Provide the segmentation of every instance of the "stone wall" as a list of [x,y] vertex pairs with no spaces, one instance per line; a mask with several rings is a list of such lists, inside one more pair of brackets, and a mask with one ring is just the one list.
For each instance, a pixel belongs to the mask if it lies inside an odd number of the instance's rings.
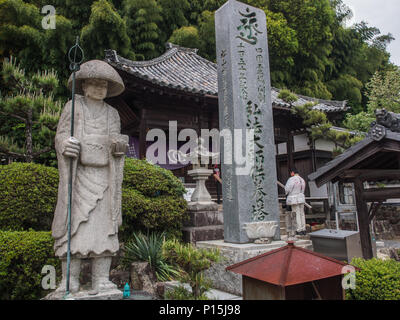
[[376,214],[374,226],[376,234],[377,239],[387,240],[392,239],[396,237],[400,237],[400,204],[386,204],[381,206]]

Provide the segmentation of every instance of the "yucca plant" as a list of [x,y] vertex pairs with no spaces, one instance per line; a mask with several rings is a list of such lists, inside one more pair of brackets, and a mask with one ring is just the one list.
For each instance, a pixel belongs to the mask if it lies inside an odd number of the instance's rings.
[[146,235],[140,232],[132,234],[133,239],[125,245],[125,252],[123,260],[123,265],[126,267],[135,261],[147,261],[155,273],[159,281],[167,281],[178,275],[177,269],[171,265],[167,263],[162,253],[163,251],[163,245],[165,241],[165,232],[160,233],[154,232]]

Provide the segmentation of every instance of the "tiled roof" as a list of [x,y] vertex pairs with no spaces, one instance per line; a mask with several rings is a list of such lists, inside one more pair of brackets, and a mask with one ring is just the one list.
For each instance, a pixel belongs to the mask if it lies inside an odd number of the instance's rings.
[[[115,50],[106,50],[105,61],[117,69],[124,71],[137,77],[151,82],[160,86],[195,94],[218,96],[217,65],[197,55],[197,49],[186,48],[168,43],[166,52],[159,57],[148,61],[132,61],[119,56]],[[339,112],[347,110],[346,101],[336,101],[324,100],[298,95],[298,99],[293,105],[302,105],[311,101],[318,103],[314,108],[326,112]],[[278,98],[279,93],[279,89],[272,88],[272,101],[275,106],[290,108],[290,104]]]

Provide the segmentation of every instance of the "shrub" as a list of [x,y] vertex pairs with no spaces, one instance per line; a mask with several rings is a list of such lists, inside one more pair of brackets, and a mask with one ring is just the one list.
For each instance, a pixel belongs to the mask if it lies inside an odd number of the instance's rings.
[[41,286],[42,276],[41,271],[44,265],[51,265],[55,267],[58,275],[60,272],[60,260],[54,256],[53,245],[54,241],[49,232],[21,231],[0,231],[0,300],[21,300],[40,299],[49,292],[44,291]]
[[388,260],[382,260],[374,258],[369,260],[365,260],[361,258],[354,258],[351,263],[353,265],[361,269],[356,272],[356,287],[354,290],[350,288],[346,294],[346,299],[357,300],[400,300],[400,263],[392,259]]
[[126,158],[124,174],[122,198],[122,205],[123,223],[120,229],[121,239],[126,241],[130,239],[132,235],[135,231],[166,231],[171,235],[180,236],[183,223],[186,216],[187,204],[183,197],[185,190],[180,180],[173,175],[172,172],[151,164],[144,160]]
[[278,98],[283,100],[284,101],[288,103],[293,103],[297,101],[298,99],[297,95],[296,95],[290,91],[286,89],[282,89],[279,94],[278,97]]
[[[211,286],[211,281],[205,278],[202,272],[210,268],[212,262],[218,262],[220,259],[220,254],[218,248],[217,250],[197,249],[191,244],[182,244],[175,240],[170,240],[165,243],[163,253],[168,262],[179,267],[180,270],[178,280],[183,283],[188,283],[192,289],[192,295],[194,300],[205,299],[205,292],[209,290]],[[173,293],[182,294],[183,288]]]
[[31,228],[37,231],[46,231],[50,230],[57,198],[58,182],[58,171],[54,168],[32,163],[20,163],[14,162],[13,164],[0,166],[0,229],[18,231],[27,230]]
[[[181,182],[169,171],[151,164],[144,160],[126,158],[122,194],[122,204],[123,224],[120,229],[121,240],[128,240],[134,231],[143,230],[167,231],[179,237],[187,208],[187,204],[183,197],[185,190]],[[58,185],[58,170],[54,168],[32,163],[13,163],[9,165],[0,166],[0,229],[19,231],[33,229],[37,231],[50,231],[57,199]]]
[[142,160],[130,158],[125,158],[123,187],[129,189],[135,189],[143,195],[147,197],[156,197],[160,195],[166,195],[170,196],[181,197],[186,191],[180,180],[173,175],[171,171],[162,168],[156,165],[151,164],[145,160]]

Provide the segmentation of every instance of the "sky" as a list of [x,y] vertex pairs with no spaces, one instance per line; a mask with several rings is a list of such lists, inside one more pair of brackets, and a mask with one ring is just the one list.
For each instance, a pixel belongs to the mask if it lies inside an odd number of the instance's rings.
[[377,27],[381,32],[383,34],[391,33],[395,39],[388,45],[387,50],[391,55],[390,61],[400,67],[400,0],[343,0],[344,3],[350,7],[353,12],[353,17],[349,23],[352,24],[358,22],[364,21],[368,22],[370,27]]

